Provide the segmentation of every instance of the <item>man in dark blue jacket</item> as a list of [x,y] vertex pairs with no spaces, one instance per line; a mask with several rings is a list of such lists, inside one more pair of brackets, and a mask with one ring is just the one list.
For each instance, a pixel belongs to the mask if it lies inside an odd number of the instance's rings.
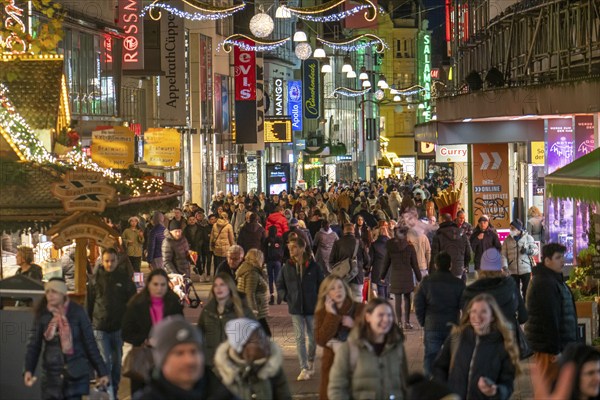
[[[311,378],[313,372],[316,349],[314,333],[313,319],[317,301],[319,288],[323,278],[323,274],[321,268],[312,258],[306,247],[306,243],[299,236],[288,243],[290,258],[284,265],[277,280],[278,296],[287,302],[289,312],[292,318],[295,334],[297,350],[301,371],[297,380],[307,380]],[[308,335],[308,355],[306,348],[306,339]]]
[[424,278],[415,294],[414,302],[416,315],[420,325],[424,328],[424,370],[426,375],[431,375],[431,368],[434,360],[450,332],[451,324],[459,324],[460,311],[463,307],[462,296],[465,286],[464,282],[452,274],[451,269],[452,261],[450,255],[442,250],[436,257],[435,262],[436,270]]
[[574,300],[571,292],[565,283],[562,271],[566,247],[557,243],[549,243],[542,248],[542,262],[532,269],[533,276],[527,292],[526,306],[530,317],[525,325],[525,334],[534,353],[534,359],[544,377],[550,381],[554,381],[558,373],[558,359],[560,354],[569,343],[577,341],[577,318]]

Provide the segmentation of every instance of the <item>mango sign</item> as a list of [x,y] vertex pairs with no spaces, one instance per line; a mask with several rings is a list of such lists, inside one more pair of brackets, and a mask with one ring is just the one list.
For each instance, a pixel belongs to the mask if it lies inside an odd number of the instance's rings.
[[181,157],[180,153],[181,145],[181,134],[175,129],[151,128],[144,133],[144,160],[150,166],[174,167],[180,162]]
[[91,152],[92,160],[102,167],[108,168],[125,169],[129,167],[134,161],[134,147],[135,143],[134,134],[128,127],[117,126],[109,129],[100,130],[92,132],[92,137]]

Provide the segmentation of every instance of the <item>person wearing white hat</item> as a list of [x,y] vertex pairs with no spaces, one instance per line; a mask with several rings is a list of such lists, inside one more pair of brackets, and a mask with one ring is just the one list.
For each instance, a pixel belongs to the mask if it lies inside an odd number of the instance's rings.
[[277,344],[269,339],[258,321],[246,318],[238,318],[227,322],[225,328],[227,340],[218,347],[214,359],[216,372],[226,387],[242,400],[258,399],[265,400],[277,399],[284,400],[292,398],[289,386],[283,368],[283,355]]

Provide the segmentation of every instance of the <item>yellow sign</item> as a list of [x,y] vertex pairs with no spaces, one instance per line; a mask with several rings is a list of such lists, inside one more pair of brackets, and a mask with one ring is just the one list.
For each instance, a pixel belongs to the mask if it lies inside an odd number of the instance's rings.
[[532,165],[544,165],[545,163],[545,142],[531,142],[531,157],[530,157]]
[[114,199],[116,194],[116,189],[108,184],[104,181],[101,173],[85,171],[69,171],[65,177],[63,183],[54,183],[51,190],[54,196],[61,200],[63,204],[63,208],[68,212],[81,211],[102,212],[105,210],[106,204]]
[[174,167],[180,162],[181,135],[176,129],[168,128],[151,128],[144,133],[144,160],[150,166]]
[[92,160],[101,166],[106,168],[127,169],[134,161],[134,149],[135,141],[134,134],[128,127],[117,126],[109,129],[101,130],[92,132],[92,137],[91,152]]
[[264,120],[264,143],[292,143],[292,123],[291,119],[279,118],[270,118]]

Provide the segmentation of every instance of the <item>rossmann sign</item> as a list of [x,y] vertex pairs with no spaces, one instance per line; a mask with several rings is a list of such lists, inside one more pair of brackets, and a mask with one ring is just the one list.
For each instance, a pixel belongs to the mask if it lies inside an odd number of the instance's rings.
[[119,17],[118,26],[123,29],[125,36],[123,40],[123,70],[140,70],[144,69],[144,49],[143,26],[143,18],[139,16],[142,8],[142,0],[119,0]]

